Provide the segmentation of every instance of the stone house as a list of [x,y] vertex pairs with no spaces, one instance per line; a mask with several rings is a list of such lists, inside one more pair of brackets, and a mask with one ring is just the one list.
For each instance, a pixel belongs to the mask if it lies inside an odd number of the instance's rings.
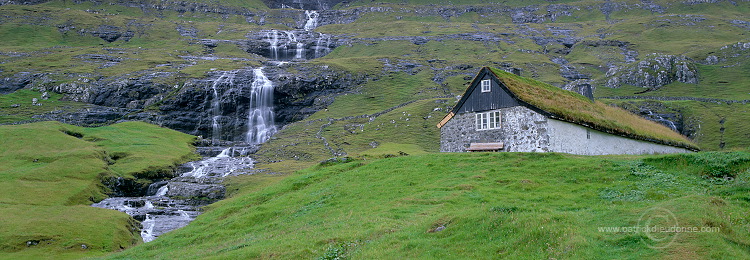
[[484,67],[478,73],[454,108],[436,125],[441,131],[441,152],[489,151],[526,152],[557,152],[587,155],[620,154],[647,154],[680,153],[700,150],[692,141],[664,126],[645,119],[621,109],[604,104],[570,91],[565,90],[534,80],[521,77],[496,68]]

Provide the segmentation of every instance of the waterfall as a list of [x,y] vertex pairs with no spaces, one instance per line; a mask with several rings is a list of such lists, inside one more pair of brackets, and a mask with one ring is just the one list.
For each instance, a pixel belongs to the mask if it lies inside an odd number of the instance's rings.
[[668,127],[674,131],[679,132],[679,130],[676,124],[672,121],[668,119],[663,117],[662,115],[654,113],[654,112],[649,110],[647,115],[650,119],[651,120],[659,123]]
[[[264,73],[263,68],[258,68],[251,70],[222,71],[214,80],[209,81],[210,87],[209,91],[212,98],[210,103],[209,112],[211,128],[211,144],[215,146],[219,145],[226,141],[243,141],[250,145],[260,144],[268,140],[276,131],[273,108],[274,98],[273,100],[274,85]],[[235,156],[235,150],[230,150],[216,157],[228,157]],[[240,155],[247,155],[245,151],[237,150]],[[201,171],[197,169],[193,173],[200,175]],[[295,35],[291,34],[290,39],[295,40]],[[237,102],[244,102],[244,107]],[[224,154],[229,151],[233,154]],[[241,95],[243,99],[238,99]]]
[[279,62],[288,61],[299,61],[318,58],[322,57],[328,54],[337,43],[333,40],[331,35],[329,35],[313,31],[318,24],[317,12],[313,11],[307,11],[308,17],[303,29],[289,30],[264,30],[250,37],[266,43],[268,47],[253,53],[261,55],[271,60]]
[[165,185],[158,189],[158,190],[155,195],[156,196],[165,196],[167,194],[168,190],[169,190],[167,185]]
[[[234,145],[230,147],[204,147],[204,159],[180,165],[180,176],[169,180],[155,180],[144,194],[132,194],[136,197],[112,197],[93,204],[91,206],[122,211],[142,221],[141,236],[144,242],[149,242],[172,230],[183,227],[200,214],[200,207],[222,198],[226,189],[220,184],[223,178],[233,175],[248,173],[254,163],[253,159],[245,155],[257,149],[257,145],[266,141],[276,132],[273,110],[273,84],[264,73],[262,68],[252,69],[253,77],[249,77],[250,70],[225,71],[217,74],[215,79],[206,82],[208,96],[212,97],[209,110],[211,121],[211,140],[214,145],[225,143]],[[245,143],[228,141],[227,137],[238,139],[244,139]],[[245,119],[247,123],[247,130],[243,130]],[[240,103],[246,101],[246,107]]]
[[272,57],[274,60],[278,60],[279,56],[278,50],[279,48],[279,44],[278,31],[276,30],[272,30],[266,33],[266,38],[268,39],[270,46],[270,50]]
[[222,116],[221,111],[221,102],[218,88],[223,84],[233,85],[233,83],[236,72],[232,71],[224,71],[217,79],[213,81],[211,89],[212,89],[212,96],[213,98],[211,104],[212,126],[212,133],[211,140],[213,144],[217,144],[221,137],[222,132],[222,128],[220,120]]
[[330,47],[329,49],[331,38],[331,37],[322,33],[319,33],[314,49],[314,58],[318,58],[324,56],[330,52]]
[[273,95],[274,87],[272,82],[267,78],[263,72],[263,68],[256,68],[254,71],[254,80],[251,87],[251,97],[249,106],[248,129],[246,136],[246,142],[250,144],[259,144],[268,140],[276,131],[273,110]]
[[309,10],[305,10],[305,14],[307,19],[303,29],[306,31],[310,31],[315,29],[318,25],[318,21],[319,15],[317,11],[312,10],[308,11]]
[[305,59],[305,54],[304,43],[300,42],[297,38],[294,32],[287,32],[288,41],[288,45],[290,45],[294,44],[295,48],[295,54],[294,59]]

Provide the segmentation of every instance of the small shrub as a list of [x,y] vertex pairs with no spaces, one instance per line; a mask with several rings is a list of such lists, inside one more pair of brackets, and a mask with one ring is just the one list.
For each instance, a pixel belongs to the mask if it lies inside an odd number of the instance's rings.
[[687,155],[687,160],[691,166],[699,167],[701,175],[708,178],[717,178],[728,179],[737,177],[738,173],[746,171],[750,166],[750,153],[742,152],[704,152]]
[[519,208],[514,206],[494,206],[490,208],[490,212],[503,213],[507,214],[519,211]]
[[316,258],[319,260],[334,260],[345,259],[344,255],[345,253],[345,249],[341,246],[332,246],[327,249],[323,256]]
[[323,166],[324,167],[336,165],[351,162],[356,160],[350,157],[332,157],[334,158],[330,158],[319,163],[319,166]]
[[698,174],[708,179],[721,179],[730,180],[737,177],[739,173],[747,171],[750,167],[750,153],[746,152],[700,152],[698,153],[671,155],[643,160],[650,164],[655,163],[661,168],[668,167],[672,168],[676,167],[681,168],[685,168]]

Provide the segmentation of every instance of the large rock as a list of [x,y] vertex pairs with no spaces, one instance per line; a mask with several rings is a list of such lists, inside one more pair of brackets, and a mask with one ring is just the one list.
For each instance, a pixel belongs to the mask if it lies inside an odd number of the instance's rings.
[[9,77],[0,79],[0,94],[8,94],[23,88],[32,83],[32,82],[37,76],[37,75],[27,72],[16,73],[13,77]]
[[89,31],[90,34],[96,37],[98,37],[108,42],[113,42],[119,39],[121,39],[125,41],[129,41],[134,35],[133,31],[127,30],[123,30],[117,26],[107,25],[100,25],[98,28],[90,30]]
[[167,196],[172,197],[198,199],[218,200],[223,198],[225,194],[226,190],[224,186],[217,184],[202,184],[187,182],[171,182],[168,184],[168,189]]

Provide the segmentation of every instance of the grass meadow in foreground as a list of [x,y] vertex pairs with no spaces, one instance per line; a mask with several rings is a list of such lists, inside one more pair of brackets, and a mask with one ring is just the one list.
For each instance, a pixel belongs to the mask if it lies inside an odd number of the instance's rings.
[[[235,179],[235,185],[246,185],[230,198],[211,205],[209,210],[185,228],[169,233],[150,243],[141,245],[111,256],[115,259],[159,258],[195,258],[218,259],[244,258],[319,259],[393,259],[398,258],[471,259],[502,258],[522,259],[673,258],[750,258],[749,226],[750,156],[747,152],[722,153],[712,152],[680,155],[634,156],[580,156],[561,154],[501,153],[426,154],[373,160],[323,164],[312,167],[280,180],[277,176],[262,174]],[[625,229],[613,231],[612,227],[659,226],[665,215],[673,215],[674,225],[686,228],[696,227],[705,231],[689,233],[648,233]]]
[[10,126],[0,126],[0,228],[0,259],[59,259],[98,256],[133,246],[141,241],[137,222],[124,213],[88,206],[93,202],[106,198],[106,189],[102,183],[107,179],[119,177],[131,178],[135,176],[168,171],[172,167],[193,157],[192,136],[141,122],[127,122],[99,128],[82,128],[55,122],[41,122]]

